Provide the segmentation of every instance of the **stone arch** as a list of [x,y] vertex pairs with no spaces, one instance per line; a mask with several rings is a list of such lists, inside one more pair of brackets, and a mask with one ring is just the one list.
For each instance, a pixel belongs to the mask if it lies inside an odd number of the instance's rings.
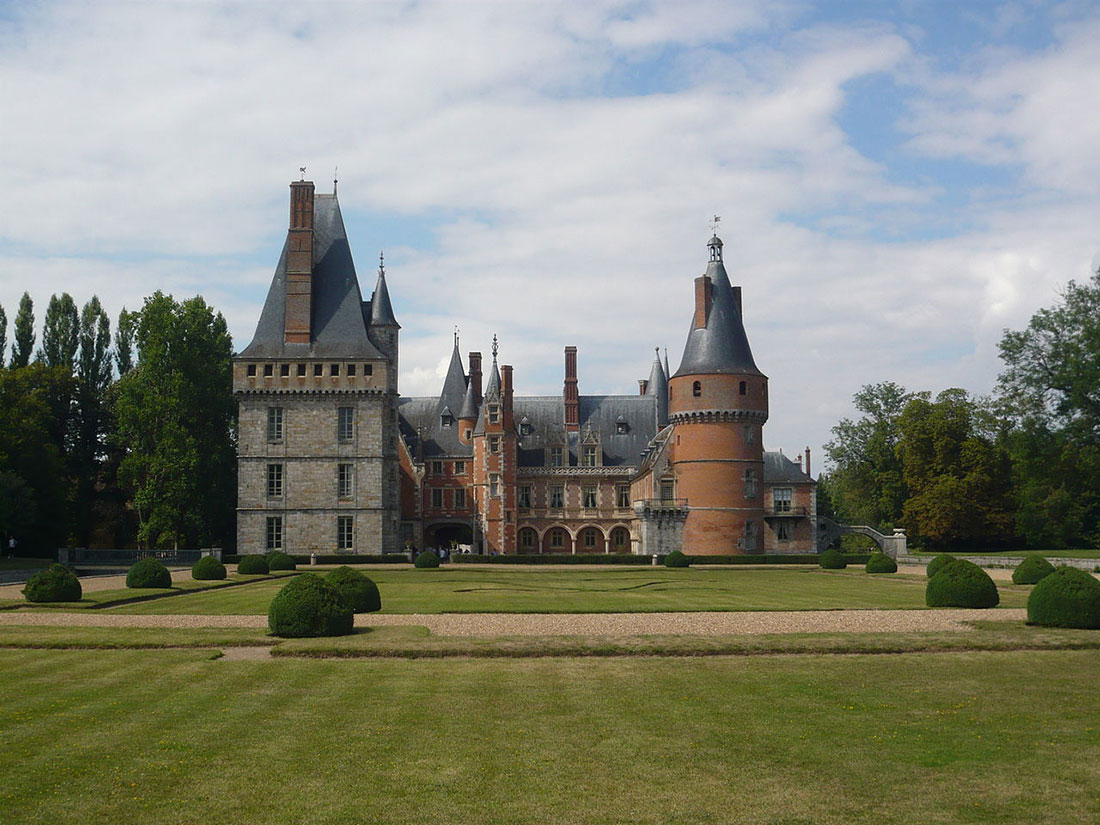
[[819,552],[823,551],[841,535],[846,534],[858,534],[866,536],[873,540],[883,553],[893,558],[903,555],[907,552],[907,537],[903,529],[894,528],[892,535],[887,535],[874,528],[863,525],[852,525],[840,524],[829,518],[819,516],[817,520],[818,524],[818,534],[817,547]]
[[607,552],[608,544],[607,535],[600,526],[593,524],[584,524],[576,532],[576,552],[582,554],[602,554]]
[[[528,526],[522,526],[517,532],[517,549],[519,553],[537,553],[541,551],[541,538],[535,528]],[[527,543],[524,542],[527,538]]]
[[469,521],[452,519],[440,519],[431,522],[424,527],[424,547],[433,546],[450,546],[452,541],[460,545],[473,545],[473,531]]
[[624,524],[617,524],[612,527],[608,534],[608,544],[609,552],[614,553],[628,553],[632,550],[630,529]]
[[[546,529],[542,536],[541,545],[541,552],[555,554],[569,554],[573,552],[573,536],[570,532],[564,525],[556,524]],[[555,536],[560,537],[560,543],[555,543]]]

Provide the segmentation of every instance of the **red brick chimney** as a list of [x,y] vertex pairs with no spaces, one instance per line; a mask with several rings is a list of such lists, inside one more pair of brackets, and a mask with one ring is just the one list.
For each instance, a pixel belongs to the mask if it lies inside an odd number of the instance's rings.
[[304,181],[291,182],[290,221],[288,232],[288,246],[285,287],[286,291],[284,323],[284,343],[310,343],[311,337],[312,271],[313,245],[314,189],[313,181]]
[[501,365],[501,372],[502,417],[505,428],[510,430],[512,426],[513,408],[513,368],[509,365]]
[[713,300],[713,282],[706,274],[695,279],[695,303],[694,328],[698,329],[706,326]]
[[577,366],[577,347],[568,345],[565,349],[565,377],[563,394],[565,417],[565,430],[570,431],[579,431],[579,412]]
[[469,379],[475,390],[475,398],[479,407],[482,401],[482,356],[480,352],[470,352],[468,357],[469,369]]
[[646,393],[648,386],[648,379],[638,379],[639,391],[639,395],[644,396]]
[[804,453],[805,454],[804,471],[809,476],[811,472],[810,455],[810,448],[807,446]]

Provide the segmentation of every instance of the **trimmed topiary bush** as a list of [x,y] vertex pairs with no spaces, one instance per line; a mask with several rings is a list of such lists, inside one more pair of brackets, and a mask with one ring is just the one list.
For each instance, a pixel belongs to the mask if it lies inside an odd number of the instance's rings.
[[355,613],[375,612],[381,609],[381,601],[379,591],[376,584],[364,574],[347,566],[342,566],[328,573],[325,578],[328,583],[333,586]]
[[296,563],[293,557],[280,551],[275,551],[267,554],[268,571],[275,571],[296,570]]
[[671,568],[686,568],[690,566],[690,559],[683,553],[679,550],[674,550],[665,557],[664,562],[664,566]]
[[866,564],[866,572],[875,574],[882,573],[896,573],[898,568],[895,560],[883,553],[879,552],[871,555]]
[[942,565],[940,570],[926,584],[926,606],[933,607],[990,608],[999,604],[999,594],[995,584],[990,576],[978,566],[966,560],[956,559],[951,563]]
[[22,591],[27,601],[37,603],[80,601],[82,597],[82,587],[76,575],[63,565],[55,563],[46,568],[35,572],[29,579]]
[[213,556],[204,556],[195,563],[192,568],[192,578],[195,580],[224,580],[227,576],[227,571],[225,566],[220,560]]
[[272,599],[269,609],[269,627],[272,634],[281,637],[295,638],[346,635],[352,632],[354,619],[352,609],[336,589],[317,574],[304,573],[292,578]]
[[1037,556],[1028,556],[1016,567],[1012,574],[1012,581],[1016,584],[1036,584],[1047,576],[1055,572],[1055,567],[1043,557]]
[[956,557],[949,554],[939,554],[928,563],[926,570],[926,576],[930,579],[945,566],[957,560]]
[[438,568],[441,564],[438,556],[430,550],[424,550],[416,558],[414,564],[415,568],[426,569]]
[[1045,626],[1090,629],[1100,629],[1100,582],[1084,570],[1068,567],[1059,567],[1036,584],[1029,596],[1027,604],[1028,623]]
[[172,587],[171,574],[162,562],[152,558],[148,558],[137,561],[130,569],[127,574],[126,583],[127,588],[143,589],[154,588],[168,588]]
[[846,569],[847,563],[844,554],[835,549],[829,549],[820,554],[818,561],[820,567],[826,569]]
[[240,574],[245,574],[252,575],[269,573],[269,566],[267,556],[260,554],[247,554],[241,556],[238,562],[237,571]]

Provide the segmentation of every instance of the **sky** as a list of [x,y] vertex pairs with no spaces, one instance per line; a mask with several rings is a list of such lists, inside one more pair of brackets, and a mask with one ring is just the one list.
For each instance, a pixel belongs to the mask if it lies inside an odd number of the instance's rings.
[[862,385],[892,380],[912,390],[991,392],[1000,368],[996,347],[1005,328],[1020,328],[1071,279],[1085,280],[1100,263],[1100,6],[1097,2],[784,2],[780,0],[641,2],[103,2],[0,2],[0,302],[12,323],[21,293],[30,292],[40,324],[50,294],[68,291],[80,306],[95,294],[113,317],[158,289],[182,299],[199,293],[226,316],[238,350],[250,341],[286,232],[290,183],[302,165],[324,193],[335,179],[364,297],[372,290],[380,250],[401,332],[400,391],[406,395],[438,394],[457,325],[463,350],[488,352],[495,333],[519,394],[560,394],[565,345],[578,346],[581,394],[634,393],[660,346],[676,371],[692,317],[693,280],[705,270],[712,217],[718,215],[728,273],[743,288],[745,322],[757,364],[770,379],[771,414],[764,443],[791,455],[811,445],[816,473],[833,424],[854,413],[850,398]]

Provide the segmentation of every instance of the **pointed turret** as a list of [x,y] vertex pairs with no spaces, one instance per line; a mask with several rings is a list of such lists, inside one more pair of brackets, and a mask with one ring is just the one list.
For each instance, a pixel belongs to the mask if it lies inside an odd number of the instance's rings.
[[395,317],[387,288],[384,263],[384,255],[380,252],[380,260],[375,290],[369,303],[368,335],[377,348],[391,362],[391,390],[397,392],[399,336],[400,326]]
[[462,405],[459,415],[460,427],[460,439],[465,443],[469,443],[478,418],[481,399],[482,383],[481,352],[469,352],[469,375]]
[[655,348],[656,354],[646,386],[645,394],[656,398],[657,414],[657,429],[659,430],[666,426],[668,422],[668,379],[661,362],[659,348]]

